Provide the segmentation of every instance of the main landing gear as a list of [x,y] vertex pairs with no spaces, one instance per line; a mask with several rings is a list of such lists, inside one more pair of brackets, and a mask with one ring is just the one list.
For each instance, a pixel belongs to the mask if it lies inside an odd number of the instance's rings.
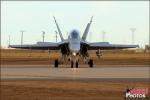
[[93,67],[93,60],[90,59],[88,63],[89,67]]
[[58,68],[59,63],[57,59],[55,61],[55,68]]

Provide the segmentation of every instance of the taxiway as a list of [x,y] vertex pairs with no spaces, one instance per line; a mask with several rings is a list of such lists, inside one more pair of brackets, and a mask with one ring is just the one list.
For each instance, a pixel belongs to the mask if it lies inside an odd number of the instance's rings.
[[149,79],[149,75],[150,67],[146,66],[126,66],[128,67],[124,66],[120,65],[121,66],[112,66],[114,67],[107,65],[109,66],[104,66],[92,68],[51,68],[45,66],[39,65],[37,65],[38,67],[32,65],[28,65],[28,67],[27,67],[23,65],[13,65],[5,66],[7,65],[2,65],[1,70],[1,79],[38,79],[87,79],[91,78],[102,79],[108,79],[112,78],[117,79]]

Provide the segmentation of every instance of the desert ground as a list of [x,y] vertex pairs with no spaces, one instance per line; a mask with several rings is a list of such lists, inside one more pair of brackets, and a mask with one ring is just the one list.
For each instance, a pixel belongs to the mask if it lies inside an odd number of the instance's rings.
[[[50,51],[34,50],[24,50],[6,49],[2,49],[1,52],[1,64],[4,65],[39,65],[53,65],[55,59],[60,59],[61,57],[60,51]],[[145,52],[136,52],[132,50],[115,50],[113,51],[102,51],[102,55],[100,59],[97,58],[95,51],[91,51],[89,52],[91,59],[95,60],[94,61],[94,64],[99,65],[149,65],[150,63],[150,54]],[[81,58],[79,64],[84,64]],[[63,63],[65,64],[69,64],[71,63],[67,61]]]
[[[115,81],[111,80],[109,81],[89,80],[12,80],[6,80],[1,82],[1,100],[124,100],[125,98],[125,92],[127,88],[132,88],[136,87],[143,88],[149,88],[149,84],[148,82],[140,81]],[[144,100],[148,100],[148,97],[147,99]]]
[[[128,80],[118,80],[112,79],[108,80],[94,79],[93,80],[87,79],[80,80],[74,79],[53,79],[47,80],[49,79],[29,80],[16,80],[18,79],[11,80],[7,79],[5,80],[1,80],[1,94],[0,99],[3,100],[125,100],[125,93],[126,89],[131,88],[147,88],[150,90],[149,84],[150,84],[149,80],[137,80],[132,79]],[[59,51],[52,51],[28,50],[24,50],[6,49],[8,50],[1,49],[1,65],[46,65],[53,64],[54,59],[58,59],[61,55],[60,55]],[[102,51],[103,55],[99,61],[96,56],[95,51],[91,51],[90,53],[91,57],[94,61],[94,64],[101,65],[150,65],[150,57],[149,53],[143,52],[136,52],[132,50],[123,50],[121,51],[118,50],[114,51]],[[63,64],[71,64],[67,62],[66,62]],[[83,64],[82,60],[79,64]],[[149,98],[148,98],[144,100],[149,100]]]

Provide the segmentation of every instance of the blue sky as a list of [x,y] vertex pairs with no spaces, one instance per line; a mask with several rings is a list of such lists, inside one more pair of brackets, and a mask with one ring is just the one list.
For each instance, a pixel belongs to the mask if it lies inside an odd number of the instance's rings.
[[21,35],[20,30],[25,30],[24,35],[24,44],[35,43],[38,41],[42,41],[42,31],[46,31],[46,36],[45,41],[55,41],[55,33],[56,27],[53,18],[55,16],[59,24],[63,34],[66,39],[67,35],[67,32],[69,32],[73,29],[77,29],[82,37],[82,35],[87,24],[93,15],[93,22],[91,26],[87,40],[92,42],[97,41],[102,41],[102,31],[106,32],[105,40],[111,43],[122,44],[131,44],[131,33],[130,28],[136,28],[135,35],[135,44],[139,44],[141,46],[148,44],[149,28],[149,1],[70,1],[72,2],[66,1],[20,1],[22,2],[16,1],[1,1],[1,33],[2,43],[1,41],[2,46],[8,46],[8,36],[11,35],[11,44],[20,44],[20,37]]

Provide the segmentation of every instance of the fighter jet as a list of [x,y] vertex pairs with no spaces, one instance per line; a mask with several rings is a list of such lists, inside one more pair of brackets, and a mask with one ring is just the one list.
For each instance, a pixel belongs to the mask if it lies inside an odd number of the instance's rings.
[[90,56],[88,52],[90,50],[96,50],[96,55],[97,55],[99,59],[101,55],[102,57],[101,50],[119,49],[134,48],[138,47],[138,45],[133,45],[115,44],[111,44],[108,42],[94,42],[92,43],[87,41],[86,39],[92,22],[93,16],[92,16],[90,21],[87,25],[84,32],[82,37],[80,37],[79,31],[74,29],[74,30],[71,31],[68,37],[68,39],[64,39],[62,33],[58,24],[54,16],[54,21],[56,25],[58,33],[59,33],[61,41],[57,43],[53,42],[37,42],[36,44],[18,45],[9,45],[9,47],[14,48],[27,49],[31,49],[48,50],[60,50],[62,55],[61,59],[55,59],[54,63],[54,67],[56,67],[56,68],[61,64],[67,59],[71,64],[71,68],[73,68],[75,64],[76,69],[77,67],[78,69],[79,58],[82,58],[83,62],[89,65],[89,67],[93,67],[93,61],[90,57]]

